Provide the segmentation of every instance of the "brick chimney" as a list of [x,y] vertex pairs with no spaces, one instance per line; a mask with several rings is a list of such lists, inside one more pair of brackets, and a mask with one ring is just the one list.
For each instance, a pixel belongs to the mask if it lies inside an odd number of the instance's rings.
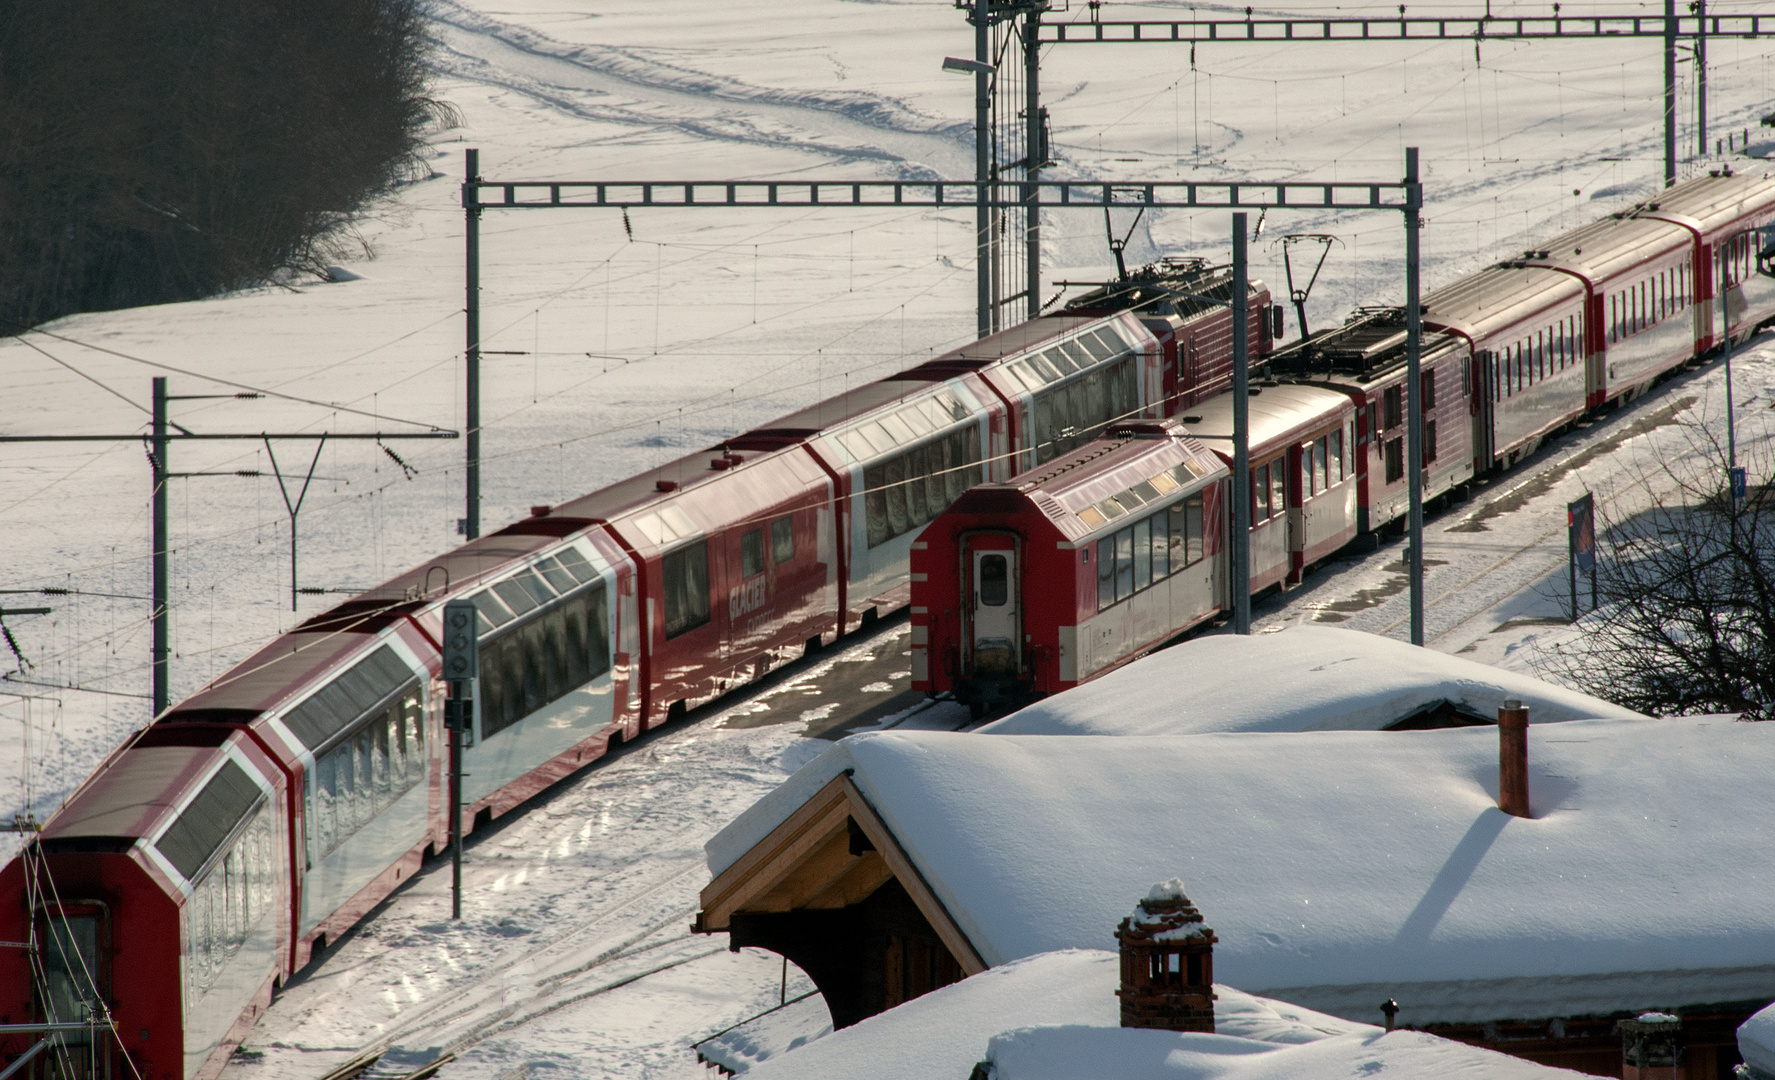
[[1214,1033],[1212,947],[1217,938],[1185,894],[1179,878],[1156,884],[1115,931],[1121,958],[1121,1026]]
[[1529,805],[1527,752],[1528,711],[1518,699],[1505,699],[1498,713],[1498,723],[1500,754],[1499,808],[1507,814],[1524,818],[1532,817]]
[[1634,1019],[1621,1021],[1620,1028],[1623,1039],[1623,1080],[1685,1080],[1687,1072],[1684,1060],[1684,1047],[1680,1038],[1681,1021],[1679,1017],[1665,1013],[1647,1012]]

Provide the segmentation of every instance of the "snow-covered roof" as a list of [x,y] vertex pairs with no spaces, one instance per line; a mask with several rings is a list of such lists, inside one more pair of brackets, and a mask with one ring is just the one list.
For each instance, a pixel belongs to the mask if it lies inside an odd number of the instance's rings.
[[1494,719],[1504,698],[1523,700],[1534,723],[1593,718],[1634,718],[1642,714],[1534,678],[1367,633],[1326,627],[1296,626],[1273,634],[1203,636],[1158,652],[1092,682],[1036,703],[979,730],[993,734],[1104,735],[1148,735],[1243,731],[1377,730],[1445,703],[1478,718]]
[[[747,1080],[789,1080],[842,1077],[848,1080],[900,1080],[907,1077],[966,1078],[999,1032],[1039,1025],[1080,1025],[1115,1028],[1119,1023],[1119,1001],[1114,995],[1120,976],[1117,954],[1098,950],[1067,950],[1025,958],[987,971],[915,999],[748,1069]],[[1298,1044],[1344,1034],[1373,1035],[1379,1030],[1217,985],[1216,1028],[1226,1042],[1241,1044],[1260,1039],[1267,1046]]]
[[1326,1077],[1361,1077],[1384,1073],[1391,1080],[1444,1080],[1465,1075],[1493,1080],[1574,1080],[1582,1075],[1410,1030],[1347,1035],[1287,1047],[1221,1035],[1074,1025],[1008,1031],[993,1038],[988,1051],[992,1080],[1093,1080],[1109,1076],[1121,1080],[1319,1080]]
[[717,875],[846,769],[964,934],[989,965],[1064,948],[1112,948],[1114,925],[1152,882],[1178,875],[1218,936],[1216,976],[1231,984],[1345,1017],[1372,1021],[1379,1001],[1397,997],[1406,1024],[1540,1018],[1775,995],[1775,907],[1746,899],[1770,894],[1775,870],[1745,853],[1766,850],[1775,838],[1775,726],[1712,720],[1585,720],[1529,729],[1531,820],[1496,810],[1497,729],[1482,727],[1419,732],[1231,733],[1174,737],[997,737],[931,732],[880,732],[843,739],[707,843],[710,867]]
[[1766,1076],[1775,1076],[1775,1004],[1756,1013],[1737,1029],[1737,1042],[1740,1054],[1745,1063]]

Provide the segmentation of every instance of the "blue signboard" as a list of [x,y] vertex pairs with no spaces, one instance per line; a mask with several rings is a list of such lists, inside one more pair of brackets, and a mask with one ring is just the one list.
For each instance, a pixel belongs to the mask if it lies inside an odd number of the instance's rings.
[[1730,470],[1732,497],[1734,501],[1741,500],[1747,497],[1747,470],[1743,467],[1737,467]]

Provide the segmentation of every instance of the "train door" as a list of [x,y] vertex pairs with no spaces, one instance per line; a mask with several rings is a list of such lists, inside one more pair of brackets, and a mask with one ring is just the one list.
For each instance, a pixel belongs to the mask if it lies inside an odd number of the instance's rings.
[[109,1011],[109,911],[104,903],[76,901],[38,910],[36,925],[42,983],[37,988],[37,1009],[44,1023],[92,1023],[85,1031],[63,1032],[49,1037],[46,1052],[38,1055],[35,1076],[50,1080],[107,1080],[111,1075],[110,1054],[106,1052],[109,1033],[103,1025]]
[[1493,354],[1485,349],[1473,354],[1470,366],[1470,413],[1472,424],[1473,468],[1475,475],[1489,474],[1493,466],[1494,442],[1494,403],[1493,392],[1495,376]]
[[1013,679],[1021,670],[1021,631],[1019,555],[1014,535],[992,532],[969,535],[964,542],[965,577],[967,593],[968,631],[964,639],[969,653],[964,659],[964,670],[975,679]]
[[1598,291],[1588,298],[1586,306],[1586,347],[1585,356],[1586,408],[1595,408],[1601,405],[1607,397],[1609,392],[1606,376],[1607,349],[1605,314],[1606,296]]
[[1289,585],[1299,584],[1304,572],[1304,553],[1306,546],[1306,501],[1313,493],[1311,488],[1313,443],[1309,443],[1289,448],[1286,457],[1286,476],[1284,488],[1286,504],[1288,568],[1284,582]]

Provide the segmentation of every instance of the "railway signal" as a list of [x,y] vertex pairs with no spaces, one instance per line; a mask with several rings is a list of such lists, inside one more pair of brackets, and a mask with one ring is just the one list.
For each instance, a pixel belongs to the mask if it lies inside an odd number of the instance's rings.
[[452,919],[461,919],[462,811],[462,753],[465,743],[472,745],[474,713],[474,686],[478,671],[478,610],[471,600],[452,600],[445,604],[441,648],[441,669],[450,691],[445,704],[445,726],[450,733],[450,839],[452,851]]

